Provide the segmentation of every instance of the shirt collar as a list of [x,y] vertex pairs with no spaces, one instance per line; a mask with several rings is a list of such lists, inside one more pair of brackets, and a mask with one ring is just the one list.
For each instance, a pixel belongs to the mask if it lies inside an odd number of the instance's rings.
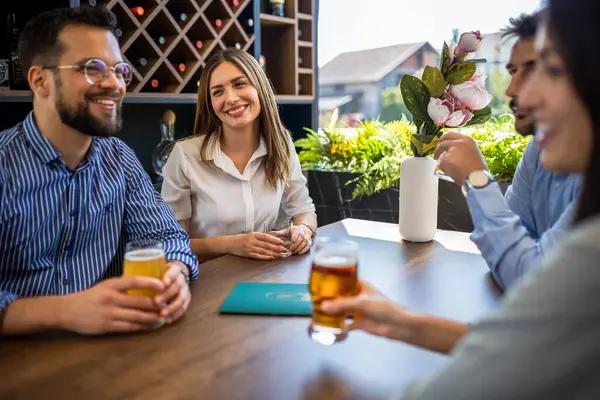
[[[46,164],[52,163],[56,160],[62,160],[61,155],[41,132],[36,124],[33,111],[30,111],[23,123],[25,134],[33,150],[42,161]],[[98,138],[92,138],[92,142],[87,154],[82,162],[82,166],[87,163],[91,163],[95,160],[97,153],[97,142]]]
[[[251,177],[241,175],[229,157],[222,152],[220,145],[219,134],[214,134],[209,140],[213,141],[209,145],[209,150],[207,156],[208,160],[212,160],[215,166],[220,168],[227,173],[242,180],[247,180]],[[257,159],[266,155],[267,153],[267,149],[266,144],[262,135],[260,134],[259,145],[248,162],[248,165]]]
[[41,133],[35,122],[33,111],[30,111],[23,123],[25,134],[33,150],[42,161],[47,164],[61,157],[61,155],[45,137]]

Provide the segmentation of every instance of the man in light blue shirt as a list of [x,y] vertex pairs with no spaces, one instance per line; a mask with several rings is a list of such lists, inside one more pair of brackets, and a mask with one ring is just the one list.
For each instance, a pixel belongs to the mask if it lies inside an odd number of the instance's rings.
[[[459,185],[464,187],[474,226],[471,238],[480,250],[497,282],[506,289],[512,286],[525,274],[538,268],[545,253],[556,245],[570,228],[580,188],[581,176],[573,175],[565,176],[543,170],[539,163],[540,149],[534,138],[529,143],[519,163],[511,185],[505,195],[489,173],[487,166],[474,140],[467,136],[456,133],[449,133],[442,136],[436,150],[435,158],[440,158],[440,168]],[[517,19],[511,19],[511,26],[504,31],[504,37],[517,36],[517,40],[512,49],[510,60],[506,67],[512,78],[506,93],[511,99],[511,106],[516,118],[515,127],[518,132],[526,136],[535,134],[535,126],[532,111],[519,106],[518,93],[534,67],[536,55],[534,45],[539,16],[535,14],[528,16],[523,15]]]

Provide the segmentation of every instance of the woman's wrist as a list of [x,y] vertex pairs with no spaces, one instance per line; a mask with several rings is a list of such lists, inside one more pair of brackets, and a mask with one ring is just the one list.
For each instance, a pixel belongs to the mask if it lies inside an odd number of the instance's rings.
[[299,225],[298,226],[306,236],[307,237],[312,239],[313,233],[310,229],[310,228],[303,224]]
[[394,316],[393,323],[393,335],[395,339],[408,343],[411,343],[423,321],[422,315],[410,312],[401,307],[397,306],[397,311]]
[[235,234],[237,235],[233,235],[223,236],[221,240],[221,252],[227,254],[235,254],[235,244],[236,242],[242,234]]

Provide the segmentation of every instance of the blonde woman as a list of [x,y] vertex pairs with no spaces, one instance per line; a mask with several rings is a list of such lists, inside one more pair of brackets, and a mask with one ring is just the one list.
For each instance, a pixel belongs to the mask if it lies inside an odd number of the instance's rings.
[[[180,223],[190,235],[192,250],[203,260],[229,254],[264,260],[280,258],[287,251],[282,240],[274,234],[291,229],[292,242],[291,254],[304,254],[309,250],[317,227],[315,208],[308,192],[291,136],[281,122],[273,90],[267,77],[256,60],[248,53],[235,49],[225,49],[209,59],[200,79],[194,133],[192,137],[175,143],[163,171],[162,195]],[[289,229],[277,223],[286,219],[292,219],[295,225]]]

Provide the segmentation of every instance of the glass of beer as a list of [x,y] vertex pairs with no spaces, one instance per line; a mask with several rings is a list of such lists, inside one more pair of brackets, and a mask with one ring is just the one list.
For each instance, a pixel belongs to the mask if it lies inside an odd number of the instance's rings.
[[337,298],[354,296],[358,294],[358,244],[345,238],[327,238],[317,238],[310,276],[309,287],[313,305],[312,321],[309,327],[309,335],[315,341],[324,345],[330,345],[344,340],[347,335],[346,315],[333,316],[322,313],[320,308],[323,301],[332,300]]
[[[144,276],[153,277],[161,280],[167,268],[163,245],[160,241],[148,240],[144,241],[130,242],[126,244],[123,268],[123,276]],[[158,294],[156,291],[144,289],[130,289],[127,294],[134,295],[153,297]]]

